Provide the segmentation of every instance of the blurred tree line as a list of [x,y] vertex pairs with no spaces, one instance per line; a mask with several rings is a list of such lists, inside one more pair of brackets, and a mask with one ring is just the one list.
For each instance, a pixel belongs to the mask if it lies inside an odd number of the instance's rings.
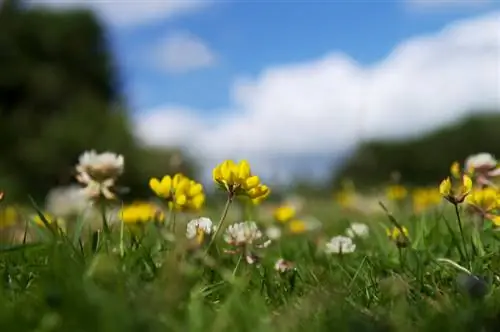
[[350,179],[354,181],[357,187],[371,186],[389,182],[392,174],[396,172],[400,174],[402,183],[409,185],[426,185],[439,183],[442,178],[448,175],[450,166],[455,161],[463,162],[470,155],[482,152],[488,152],[500,159],[500,112],[490,112],[466,118],[459,122],[445,127],[418,138],[400,141],[375,141],[363,143],[333,176],[333,185],[338,185],[342,179]]
[[134,136],[126,103],[122,96],[118,70],[108,46],[107,36],[101,24],[91,12],[82,10],[60,11],[27,8],[21,1],[4,0],[0,5],[0,190],[4,190],[11,199],[26,199],[28,194],[41,200],[50,188],[73,182],[73,167],[82,151],[95,148],[99,153],[106,150],[124,154],[126,162],[126,171],[120,182],[139,197],[148,194],[147,182],[150,176],[159,176],[174,171],[181,171],[189,175],[195,172],[195,164],[179,151],[143,147]]

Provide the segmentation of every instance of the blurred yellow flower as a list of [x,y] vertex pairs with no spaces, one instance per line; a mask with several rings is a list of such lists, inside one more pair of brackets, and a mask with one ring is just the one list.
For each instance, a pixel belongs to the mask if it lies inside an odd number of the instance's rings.
[[412,199],[413,207],[414,212],[419,213],[439,204],[442,198],[440,192],[435,188],[418,188],[413,191],[412,195]]
[[450,174],[451,174],[453,178],[457,179],[461,179],[460,178],[462,174],[460,164],[458,161],[454,161],[456,162],[453,162],[450,168]]
[[156,178],[151,178],[149,182],[149,186],[157,196],[167,200],[171,208],[183,211],[196,211],[202,208],[205,201],[205,196],[202,184],[192,180],[180,173],[178,173],[172,177],[168,175],[165,176],[160,180]]
[[353,204],[354,200],[354,192],[353,192],[349,190],[343,189],[334,194],[334,198],[342,207],[347,208],[351,206]]
[[[65,225],[64,221],[62,219],[58,218],[57,218],[45,212],[42,213],[44,219],[49,225],[52,228],[53,225],[55,225],[60,229],[64,231]],[[39,226],[44,227],[46,227],[46,225],[42,219],[42,217],[38,213],[34,215],[33,214],[32,221],[35,223]]]
[[227,191],[231,196],[238,195],[248,196],[257,205],[270,194],[270,189],[265,185],[261,184],[259,177],[252,174],[248,161],[244,160],[240,161],[237,165],[233,160],[226,160],[214,168],[213,173],[213,179],[219,186],[221,188]]
[[164,214],[158,207],[151,203],[147,202],[137,202],[129,205],[123,206],[118,213],[119,218],[126,224],[144,223],[150,221],[162,221],[164,218]]
[[19,218],[19,215],[16,208],[12,206],[8,206],[3,209],[0,209],[0,229],[12,226],[16,224]]
[[463,175],[456,181],[448,177],[442,181],[439,187],[440,194],[446,199],[453,204],[459,204],[463,202],[472,189],[473,184],[471,178],[467,175]]
[[387,236],[388,236],[391,241],[395,242],[398,247],[402,248],[407,246],[409,241],[408,237],[409,233],[406,227],[402,226],[401,229],[399,227],[395,227],[386,229]]
[[283,205],[275,209],[274,214],[274,219],[280,222],[285,223],[289,221],[295,217],[296,213],[295,209],[291,206],[287,205]]
[[469,205],[474,208],[475,211],[483,215],[491,213],[494,210],[500,207],[500,196],[496,189],[491,188],[487,188],[474,190],[466,197],[465,202]]
[[398,201],[402,200],[406,198],[408,193],[407,189],[404,186],[400,185],[392,185],[387,188],[386,191],[387,198],[392,201]]
[[301,234],[307,231],[308,231],[308,226],[306,222],[301,220],[296,219],[298,220],[293,220],[289,222],[288,226],[291,233],[294,234]]
[[493,215],[495,216],[490,216],[489,218],[495,226],[500,227],[500,216],[498,215]]

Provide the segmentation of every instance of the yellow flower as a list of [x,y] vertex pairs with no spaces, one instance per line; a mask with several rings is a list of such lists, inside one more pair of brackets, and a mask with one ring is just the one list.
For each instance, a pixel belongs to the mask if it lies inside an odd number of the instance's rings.
[[386,194],[389,200],[395,201],[399,201],[404,199],[407,195],[407,190],[404,186],[398,185],[392,185],[394,186],[389,186],[387,189]]
[[259,203],[270,194],[270,189],[265,185],[261,184],[259,177],[252,174],[248,161],[244,160],[240,161],[237,165],[233,160],[227,160],[213,168],[213,179],[219,186],[221,188],[227,191],[231,196],[236,195],[244,195],[250,197],[255,204]]
[[289,229],[292,234],[300,234],[305,232],[308,231],[308,227],[307,223],[301,220],[291,220],[288,225]]
[[[65,225],[63,220],[59,218],[55,218],[55,217],[49,214],[44,212],[45,213],[42,213],[43,217],[52,229],[52,225],[56,225],[58,229],[64,230]],[[46,225],[39,214],[35,214],[32,219],[37,225],[42,227],[46,227]]]
[[0,210],[0,229],[14,225],[18,222],[19,215],[15,207],[9,206],[5,208]]
[[156,195],[166,200],[171,208],[178,210],[185,211],[189,210],[194,211],[200,210],[205,201],[205,196],[202,184],[192,180],[182,174],[178,173],[172,177],[168,175],[164,176],[161,181],[156,178],[150,179],[149,183],[150,187]]
[[460,164],[458,161],[454,161],[456,162],[453,162],[450,168],[450,174],[451,174],[453,178],[457,179],[461,179],[460,178],[462,174]]
[[490,213],[494,210],[500,207],[500,196],[496,190],[488,187],[489,188],[473,190],[466,198],[465,202],[472,207],[478,212],[484,215]]
[[409,241],[409,233],[406,227],[402,226],[401,229],[398,227],[394,227],[386,230],[387,235],[391,241],[395,242],[398,247],[402,248],[407,246]]
[[490,216],[491,221],[492,221],[495,226],[500,227],[500,216],[498,215],[493,215],[495,216]]
[[118,212],[119,217],[124,223],[129,224],[142,223],[150,221],[156,220],[160,221],[164,219],[164,214],[159,208],[152,204],[147,202],[137,202],[132,204],[125,206]]
[[295,217],[296,213],[295,209],[291,206],[287,205],[285,205],[278,207],[274,212],[274,219],[280,222],[285,223],[289,221]]
[[351,206],[353,201],[354,201],[354,194],[353,192],[349,190],[343,189],[334,194],[335,199],[342,207],[346,208]]
[[453,204],[459,204],[463,202],[465,198],[470,192],[472,189],[472,182],[471,178],[467,175],[462,175],[458,181],[454,181],[449,177],[448,177],[442,181],[439,187],[440,194],[446,199]]
[[441,201],[441,197],[440,193],[437,189],[433,188],[418,188],[413,191],[412,195],[412,199],[414,212],[419,213],[431,207],[438,205]]

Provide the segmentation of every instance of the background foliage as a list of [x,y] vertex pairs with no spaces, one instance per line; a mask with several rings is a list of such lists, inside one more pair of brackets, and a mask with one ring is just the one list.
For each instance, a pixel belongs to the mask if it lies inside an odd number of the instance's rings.
[[[102,26],[90,12],[81,10],[62,12],[55,12],[38,9],[25,10],[20,1],[4,1],[0,8],[0,95],[0,149],[2,153],[0,160],[0,187],[9,192],[9,198],[25,199],[27,193],[41,199],[51,187],[66,184],[72,180],[73,166],[81,152],[88,149],[109,150],[124,154],[127,161],[126,173],[122,180],[136,195],[143,196],[148,176],[179,170],[190,174],[194,171],[193,163],[178,151],[143,147],[133,134],[129,114],[122,96],[117,66],[110,52],[106,34]],[[180,157],[175,166],[171,161],[173,156]]]

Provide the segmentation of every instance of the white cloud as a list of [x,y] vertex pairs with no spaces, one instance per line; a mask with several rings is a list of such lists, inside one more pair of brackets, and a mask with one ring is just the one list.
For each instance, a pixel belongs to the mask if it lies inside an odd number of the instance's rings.
[[41,5],[59,9],[78,8],[88,8],[93,10],[107,22],[115,26],[132,26],[155,21],[162,19],[170,19],[176,16],[183,15],[202,9],[211,3],[211,0],[121,0],[28,0],[33,5]]
[[248,158],[260,173],[275,169],[279,161],[297,155],[335,155],[355,145],[361,137],[401,137],[418,134],[425,130],[433,129],[473,111],[488,108],[500,109],[500,36],[498,32],[500,12],[453,23],[438,33],[411,39],[397,46],[384,60],[369,67],[360,65],[344,54],[335,52],[309,62],[286,65],[266,69],[257,77],[236,80],[232,89],[233,103],[218,120],[217,124],[209,124],[202,117],[194,115],[203,113],[168,107],[156,109],[138,118],[138,133],[149,143],[167,145],[180,142],[211,162],[226,158]]
[[210,48],[199,38],[187,32],[178,32],[168,37],[162,42],[159,43],[158,49],[154,51],[155,57],[155,61],[158,67],[170,73],[181,73],[211,66],[216,63],[216,57]]

